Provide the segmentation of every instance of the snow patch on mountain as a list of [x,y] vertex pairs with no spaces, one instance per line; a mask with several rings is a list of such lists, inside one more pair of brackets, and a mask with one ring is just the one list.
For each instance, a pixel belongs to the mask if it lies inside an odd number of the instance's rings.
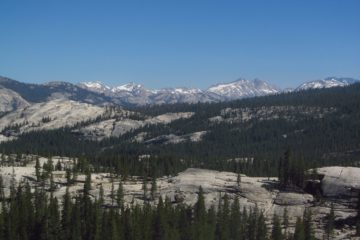
[[111,92],[114,92],[115,93],[123,91],[130,92],[138,91],[144,89],[144,87],[142,85],[133,83],[129,83],[127,84],[118,86],[111,88]]
[[247,97],[252,97],[266,95],[279,93],[281,91],[275,87],[264,81],[256,79],[254,80],[240,79],[230,83],[220,84],[210,87],[207,91],[224,97],[230,100],[242,98]]
[[[257,79],[251,80],[241,78],[235,81],[228,83],[223,83],[217,84],[205,90],[194,88],[179,87],[179,88],[145,89],[141,84],[131,83],[114,87],[108,87],[100,82],[80,84],[80,86],[86,86],[87,89],[103,93],[112,97],[118,98],[123,102],[135,105],[140,105],[151,104],[149,105],[160,104],[187,103],[208,102],[215,102],[226,101],[259,96],[270,95],[285,92],[292,92],[294,89],[289,89],[281,90],[265,81]],[[296,88],[295,91],[311,89],[338,87],[342,87],[360,81],[352,78],[347,78],[329,77],[324,79],[307,82]]]
[[351,78],[342,78],[332,77],[328,77],[328,78],[317,80],[310,81],[302,84],[294,90],[296,90],[296,91],[312,89],[330,88],[335,87],[344,87],[354,83],[358,82],[359,80]]
[[108,88],[104,87],[105,85],[98,82],[92,83],[91,82],[85,83],[80,83],[79,86],[86,86],[87,90],[92,90],[97,92],[101,92],[112,97],[118,98],[128,103],[136,105],[153,104],[193,103],[202,102],[216,102],[237,99],[247,97],[259,96],[278,93],[279,91],[277,88],[263,81],[256,79],[251,81],[250,80],[241,79],[227,84],[218,84],[206,90],[205,91],[197,88],[189,88],[185,87],[154,89],[147,89],[143,86],[139,84],[133,83]]
[[99,81],[95,81],[97,82],[84,82],[79,84],[79,86],[84,88],[90,90],[97,92],[101,92],[101,93],[112,90],[110,89],[112,88],[108,86]]

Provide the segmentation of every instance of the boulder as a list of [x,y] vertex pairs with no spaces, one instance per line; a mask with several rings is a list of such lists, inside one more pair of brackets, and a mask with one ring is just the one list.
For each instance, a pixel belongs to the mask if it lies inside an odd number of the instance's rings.
[[322,177],[321,184],[323,196],[328,197],[335,197],[339,198],[344,197],[346,198],[357,197],[357,192],[360,188],[360,168],[350,167],[344,167],[335,166],[331,167],[325,167],[317,169],[317,173]]

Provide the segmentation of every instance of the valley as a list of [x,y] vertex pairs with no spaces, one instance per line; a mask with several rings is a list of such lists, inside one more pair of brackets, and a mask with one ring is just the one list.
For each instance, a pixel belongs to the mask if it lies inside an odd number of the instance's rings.
[[[94,236],[100,234],[96,229],[101,228],[114,234],[124,234],[138,240],[134,234],[139,230],[136,224],[140,223],[149,228],[159,220],[165,234],[176,234],[194,238],[219,236],[223,239],[229,239],[227,231],[236,231],[246,239],[250,239],[255,226],[262,237],[272,235],[279,230],[284,238],[289,239],[300,234],[310,234],[317,239],[356,239],[358,215],[360,159],[359,151],[360,121],[360,85],[356,83],[336,85],[333,78],[309,85],[309,90],[303,84],[300,90],[281,92],[263,89],[271,86],[257,80],[253,82],[242,80],[228,84],[220,84],[206,91],[196,90],[145,90],[139,85],[134,84],[113,88],[101,85],[88,84],[84,86],[65,83],[51,83],[43,85],[30,85],[6,79],[1,82],[0,148],[1,156],[1,199],[10,203],[0,216],[7,218],[20,213],[13,213],[20,206],[14,199],[25,201],[32,209],[40,203],[47,207],[43,211],[53,211],[47,220],[33,219],[40,225],[67,219],[63,210],[71,206],[71,218],[61,224],[75,233],[79,229]],[[190,232],[185,231],[179,224],[158,219],[160,211],[171,219],[179,219],[183,216],[194,225]],[[120,231],[106,223],[94,222],[92,218],[134,224]],[[197,217],[197,209],[214,222],[204,222]],[[226,227],[226,223],[230,223],[237,218],[232,215],[237,213],[242,222]],[[77,226],[81,215],[91,228]],[[148,222],[130,221],[131,218],[141,217]],[[153,234],[150,230],[144,232],[144,237]],[[248,86],[259,87],[258,91],[251,90]],[[38,211],[28,211],[29,218]],[[207,95],[201,101],[196,97]],[[237,95],[241,90],[249,93]],[[248,225],[245,219],[255,222]],[[208,235],[204,234],[203,229],[208,229]],[[73,239],[65,230],[64,235]],[[82,212],[92,214],[85,217]],[[74,227],[69,227],[73,219]],[[222,230],[216,230],[220,224]]]

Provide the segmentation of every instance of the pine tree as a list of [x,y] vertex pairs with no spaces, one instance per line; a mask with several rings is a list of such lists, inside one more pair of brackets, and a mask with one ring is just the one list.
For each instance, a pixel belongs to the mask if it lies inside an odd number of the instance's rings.
[[90,171],[87,171],[86,176],[85,182],[83,187],[83,191],[84,197],[88,197],[89,195],[89,193],[91,189],[91,175]]
[[267,238],[267,229],[265,221],[265,218],[262,212],[261,212],[258,218],[257,223],[257,229],[256,240],[266,240]]
[[72,169],[72,178],[71,183],[75,183],[77,180],[77,176],[78,172],[76,166],[75,168],[75,164]]
[[3,202],[5,198],[4,187],[3,178],[1,174],[0,176],[0,203],[2,200]]
[[280,221],[277,215],[275,214],[273,218],[273,224],[271,236],[272,236],[272,240],[282,240],[283,238],[281,227]]
[[99,198],[98,202],[99,206],[102,206],[104,203],[104,190],[102,184],[100,185],[99,194]]
[[257,227],[258,211],[259,211],[257,206],[255,206],[255,208],[250,211],[247,219],[246,226],[246,237],[244,238],[251,240],[255,240],[256,238]]
[[205,204],[204,193],[202,187],[200,186],[197,194],[198,198],[196,203],[194,207],[194,223],[193,227],[194,231],[194,237],[197,239],[204,239],[205,237],[205,229],[206,213]]
[[144,202],[147,202],[148,199],[147,194],[148,196],[147,192],[148,194],[147,178],[145,175],[143,178],[143,183],[142,187],[143,191],[143,198]]
[[56,198],[51,198],[50,200],[48,213],[48,219],[49,217],[48,224],[49,228],[48,231],[49,231],[48,238],[50,240],[54,240],[59,239],[60,229],[60,222],[59,209],[58,202]]
[[112,177],[111,183],[112,182],[110,195],[111,201],[111,206],[115,205],[114,204],[115,198],[116,198],[115,193],[114,181]]
[[162,197],[160,195],[159,199],[155,215],[153,230],[153,239],[158,240],[164,240],[166,239],[165,236],[167,228],[166,219]]
[[40,167],[39,157],[37,155],[36,160],[35,169],[36,179],[38,182],[39,182],[41,178]]
[[335,225],[335,220],[334,205],[335,204],[331,203],[330,211],[328,215],[327,214],[327,220],[325,228],[326,238],[327,239],[329,240],[333,238]]
[[15,171],[13,166],[12,168],[12,173],[10,181],[10,198],[11,200],[15,199],[16,193],[16,186]]
[[237,176],[237,186],[240,187],[241,179],[241,175],[238,171]]
[[289,220],[288,213],[288,209],[285,207],[283,214],[283,220],[282,224],[284,228],[284,238],[287,239],[287,237],[288,233],[287,233],[289,226]]
[[230,207],[229,198],[227,194],[225,193],[223,200],[223,205],[220,220],[221,221],[220,224],[222,232],[221,237],[222,235],[222,239],[229,239],[230,237],[230,231],[228,221],[229,223],[230,211]]
[[156,195],[157,187],[156,177],[154,177],[152,178],[151,189],[151,199],[154,200]]
[[49,190],[52,194],[56,189],[56,186],[54,182],[54,178],[52,173],[51,172],[50,179],[50,186]]
[[357,209],[357,214],[356,229],[356,235],[359,236],[360,236],[360,192],[358,189],[358,194]]
[[117,206],[120,208],[123,208],[124,204],[124,191],[122,181],[120,181],[119,184],[116,195]]
[[241,223],[241,215],[240,210],[239,199],[237,195],[231,206],[231,210],[230,223],[230,233],[233,238],[242,239]]
[[312,214],[311,210],[307,209],[305,209],[303,220],[304,224],[304,228],[305,238],[306,240],[310,240],[314,239],[314,234],[312,224]]
[[293,239],[296,240],[306,240],[305,235],[305,231],[303,221],[298,217],[296,222],[294,235]]
[[290,149],[286,149],[288,150],[284,153],[284,157],[280,159],[279,164],[279,168],[278,172],[279,176],[278,177],[281,184],[286,187],[287,186],[291,183],[290,180],[290,166],[291,162],[290,153]]
[[50,156],[49,155],[48,160],[46,165],[46,169],[44,170],[48,171],[49,175],[53,170],[54,172],[54,167],[52,157]]
[[92,239],[95,240],[101,240],[101,221],[102,215],[101,206],[99,202],[97,200],[94,204],[95,208],[93,218],[94,218],[93,223],[94,221],[94,227],[92,230]]
[[62,170],[62,166],[60,160],[60,158],[57,162],[57,163],[55,167],[56,172],[57,171],[61,171]]
[[72,209],[72,214],[70,220],[70,224],[69,228],[70,232],[70,239],[75,240],[81,240],[82,238],[82,231],[81,224],[83,221],[81,218],[81,208],[80,210],[81,203],[79,198],[77,198],[75,203]]
[[7,216],[8,212],[7,211],[6,204],[2,199],[1,204],[0,221],[0,239],[4,240],[7,239],[6,236],[7,235],[6,233],[8,228],[7,223],[8,225]]
[[0,159],[1,163],[0,161],[1,166],[3,166],[5,164],[6,160],[5,154],[3,152],[1,155],[1,161]]
[[71,218],[73,214],[72,213],[72,204],[70,195],[69,190],[69,189],[67,186],[65,195],[63,197],[63,204],[62,202],[63,209],[62,207],[61,221],[62,235],[64,240],[66,239],[70,239],[71,235]]
[[66,174],[65,172],[66,178],[67,187],[68,185],[69,187],[72,183],[72,174],[70,169],[66,169]]

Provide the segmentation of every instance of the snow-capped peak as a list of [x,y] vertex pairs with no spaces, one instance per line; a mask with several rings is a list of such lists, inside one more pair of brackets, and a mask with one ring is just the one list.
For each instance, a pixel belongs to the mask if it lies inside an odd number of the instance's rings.
[[297,91],[311,89],[331,88],[334,87],[342,87],[347,86],[356,82],[358,82],[358,80],[357,79],[349,78],[342,78],[332,77],[328,77],[328,78],[317,80],[310,81],[302,84],[298,87],[296,89]]
[[182,87],[184,88],[176,88],[173,90],[177,93],[182,94],[194,94],[201,93],[202,91],[202,90],[195,88],[186,88]]
[[[134,105],[155,104],[176,103],[185,102],[189,103],[204,102],[211,102],[226,101],[244,98],[276,94],[283,92],[290,92],[294,90],[291,89],[281,90],[265,81],[257,79],[251,80],[242,78],[229,83],[220,83],[212,86],[206,90],[194,88],[181,87],[171,88],[147,89],[140,84],[138,84],[131,82],[123,85],[119,85],[114,87],[110,87],[98,81],[96,82],[85,82],[78,85],[89,90],[105,94],[107,96],[113,98],[117,101],[129,103]],[[346,86],[358,81],[358,80],[350,78],[344,78],[330,77],[321,80],[317,80],[305,83],[296,88],[294,91],[317,88],[326,88],[338,86]]]
[[102,92],[110,90],[111,88],[108,86],[99,81],[94,81],[96,82],[84,82],[80,83],[80,85],[90,90],[98,91]]
[[224,83],[215,85],[206,90],[207,92],[214,93],[218,95],[224,96],[230,99],[236,99],[246,97],[260,96],[262,95],[275,94],[279,92],[277,88],[271,85],[264,81],[258,79],[250,80],[244,79],[240,79],[230,83]]
[[132,82],[130,83],[118,86],[112,88],[111,91],[115,93],[118,92],[124,91],[128,92],[132,92],[139,89],[143,88],[143,86],[139,84],[136,84]]
[[163,92],[174,94],[185,95],[189,94],[190,95],[195,94],[202,93],[202,90],[201,90],[197,88],[177,87],[179,88],[168,88],[153,90],[154,93],[159,93]]

